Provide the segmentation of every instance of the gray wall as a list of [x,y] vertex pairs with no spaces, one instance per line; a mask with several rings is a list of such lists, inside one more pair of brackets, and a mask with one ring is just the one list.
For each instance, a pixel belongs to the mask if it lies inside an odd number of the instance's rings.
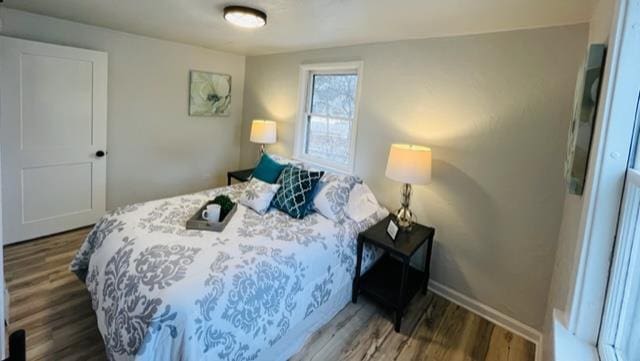
[[[244,78],[245,57],[171,42],[133,35],[18,11],[2,8],[0,14],[3,35],[18,37],[27,39],[104,51],[109,54],[108,99],[108,137],[107,208],[111,209],[121,205],[195,191],[224,184],[226,171],[237,167],[239,160],[241,119]],[[188,117],[188,72],[193,69],[232,74],[232,108],[230,117]]]
[[356,173],[366,180],[382,203],[393,208],[398,207],[400,185],[385,178],[383,172],[391,142],[406,142],[427,145],[433,148],[433,184],[415,188],[412,206],[421,222],[435,225],[437,233],[432,269],[433,279],[466,295],[538,329],[542,328],[564,200],[563,163],[576,74],[587,42],[587,24],[469,36],[405,41],[253,57],[247,57],[241,163],[245,166],[255,162],[258,147],[248,142],[250,122],[254,117],[278,120],[279,142],[268,150],[285,155],[292,154],[297,106],[299,65],[305,63],[364,60],[357,140]]

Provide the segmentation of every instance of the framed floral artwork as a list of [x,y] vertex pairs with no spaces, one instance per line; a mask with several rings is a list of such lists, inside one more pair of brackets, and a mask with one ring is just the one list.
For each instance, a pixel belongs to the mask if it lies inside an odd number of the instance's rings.
[[583,193],[587,172],[587,168],[598,102],[602,72],[604,67],[606,48],[604,44],[591,44],[585,62],[579,72],[574,99],[574,108],[570,126],[567,147],[567,156],[565,162],[565,178],[569,193],[579,195]]
[[192,70],[191,69],[189,79],[189,116],[229,116],[231,105],[231,75]]

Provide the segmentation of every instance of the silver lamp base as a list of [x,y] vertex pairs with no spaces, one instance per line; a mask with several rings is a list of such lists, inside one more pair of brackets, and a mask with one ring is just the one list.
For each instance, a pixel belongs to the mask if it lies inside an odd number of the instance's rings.
[[256,166],[260,161],[262,157],[265,153],[265,146],[264,144],[260,144],[260,148],[258,156],[256,162]]
[[394,213],[395,217],[398,227],[401,231],[409,231],[412,229],[412,225],[417,221],[417,218],[413,212],[409,209],[412,188],[410,184],[404,184],[401,191],[401,207]]

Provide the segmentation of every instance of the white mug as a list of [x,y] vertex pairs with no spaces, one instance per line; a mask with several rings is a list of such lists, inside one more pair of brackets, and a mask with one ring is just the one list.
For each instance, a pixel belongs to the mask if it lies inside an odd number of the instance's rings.
[[220,216],[221,206],[218,204],[209,204],[206,208],[202,213],[202,218],[207,220],[209,224],[210,223],[216,223],[220,221]]

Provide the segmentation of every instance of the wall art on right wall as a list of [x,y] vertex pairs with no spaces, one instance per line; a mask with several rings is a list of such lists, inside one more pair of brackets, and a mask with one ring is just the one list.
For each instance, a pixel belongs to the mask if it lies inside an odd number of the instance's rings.
[[569,131],[565,164],[565,178],[569,193],[579,195],[583,194],[587,171],[590,149],[594,127],[601,84],[601,79],[605,61],[606,49],[605,44],[591,44],[583,66],[579,72],[575,92],[573,112]]

